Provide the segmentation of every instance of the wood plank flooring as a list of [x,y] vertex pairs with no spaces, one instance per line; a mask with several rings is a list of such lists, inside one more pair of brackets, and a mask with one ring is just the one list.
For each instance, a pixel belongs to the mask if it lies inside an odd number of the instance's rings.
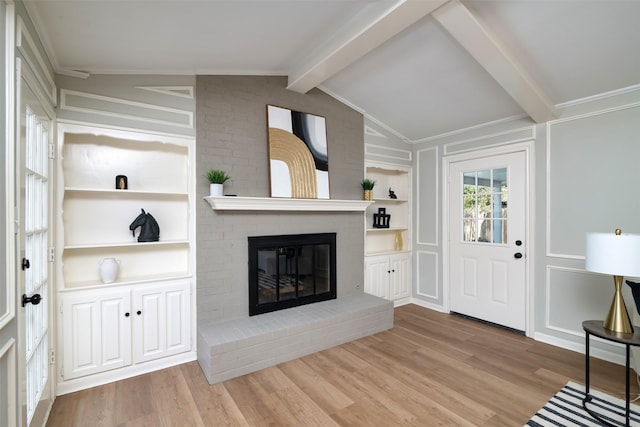
[[[395,426],[521,426],[554,394],[569,380],[584,384],[584,355],[537,342],[512,332],[454,315],[443,314],[413,305],[395,308],[395,324],[393,329],[216,385],[209,386],[196,361],[102,386],[58,397],[55,401],[47,427],[92,426]],[[592,358],[592,387],[622,397],[624,392],[624,367]],[[632,390],[637,393],[639,388],[634,382]]]

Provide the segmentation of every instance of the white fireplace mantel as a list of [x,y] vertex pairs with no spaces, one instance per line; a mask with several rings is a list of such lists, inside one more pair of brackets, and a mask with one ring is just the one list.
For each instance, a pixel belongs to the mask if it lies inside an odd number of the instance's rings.
[[303,199],[287,198],[255,197],[217,196],[209,196],[204,198],[211,206],[212,210],[272,211],[329,211],[364,212],[368,206],[373,203],[371,201],[355,200],[315,199]]

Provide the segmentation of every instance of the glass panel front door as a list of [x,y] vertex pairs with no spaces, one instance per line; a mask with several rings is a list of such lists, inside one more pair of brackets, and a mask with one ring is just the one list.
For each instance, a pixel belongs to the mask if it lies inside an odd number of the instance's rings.
[[462,199],[463,213],[462,234],[464,242],[471,242],[497,244],[505,244],[507,240],[508,196],[507,168],[499,168],[495,169],[470,171],[463,172],[463,186]]

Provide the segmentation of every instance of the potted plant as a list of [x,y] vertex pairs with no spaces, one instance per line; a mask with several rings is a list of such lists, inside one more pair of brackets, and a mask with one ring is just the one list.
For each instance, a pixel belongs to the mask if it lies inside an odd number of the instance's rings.
[[223,196],[223,184],[230,179],[230,176],[226,174],[224,170],[211,169],[205,174],[210,183],[210,196]]
[[373,199],[372,195],[372,191],[375,185],[375,180],[366,179],[366,178],[361,181],[361,186],[363,190],[363,200],[371,201]]

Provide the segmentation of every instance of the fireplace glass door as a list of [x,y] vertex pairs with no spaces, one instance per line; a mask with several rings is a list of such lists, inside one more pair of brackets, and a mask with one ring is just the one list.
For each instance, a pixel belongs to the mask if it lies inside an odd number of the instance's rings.
[[335,235],[329,234],[334,240],[325,242],[317,237],[322,235],[268,236],[249,238],[249,255],[250,267],[249,276],[250,315],[257,314],[328,299],[335,298],[335,260],[334,250]]

